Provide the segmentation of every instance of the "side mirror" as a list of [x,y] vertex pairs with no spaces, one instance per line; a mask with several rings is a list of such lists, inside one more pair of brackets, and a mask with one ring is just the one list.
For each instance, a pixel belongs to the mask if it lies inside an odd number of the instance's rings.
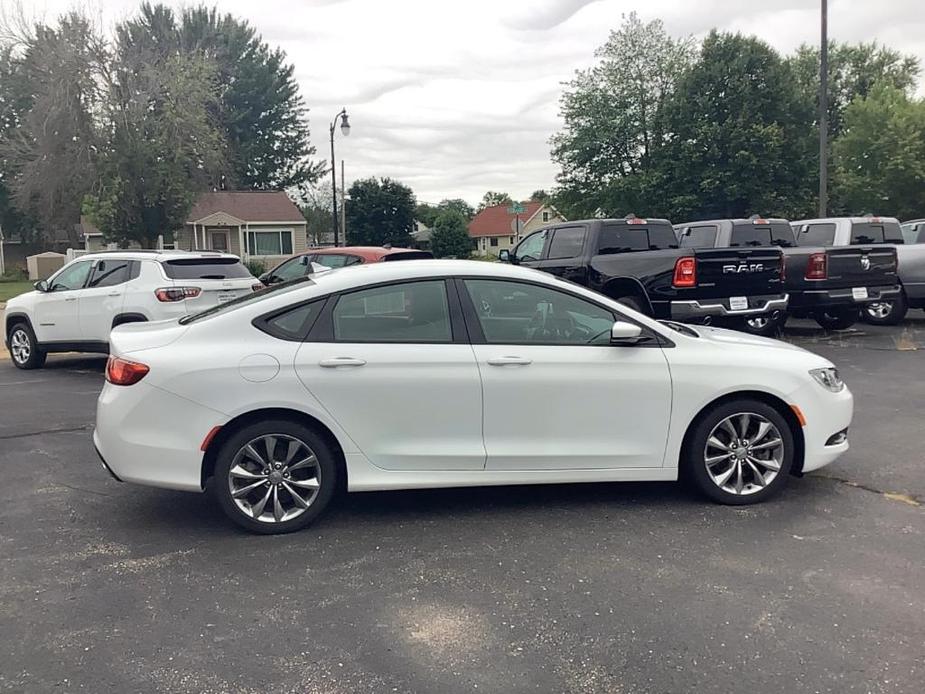
[[269,271],[267,271],[260,275],[257,279],[261,282],[266,285],[270,283],[270,278],[271,276]]
[[504,262],[510,262],[511,255],[508,249],[500,250],[498,255],[499,261]]
[[46,280],[40,280],[35,282],[33,286],[37,291],[45,293],[49,291],[49,288]]
[[635,324],[618,320],[612,325],[610,344],[621,346],[629,346],[637,344],[644,340],[641,327]]

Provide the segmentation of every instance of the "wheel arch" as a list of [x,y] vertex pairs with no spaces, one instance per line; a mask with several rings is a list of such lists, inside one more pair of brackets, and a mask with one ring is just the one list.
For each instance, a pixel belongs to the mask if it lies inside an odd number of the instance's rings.
[[794,441],[794,460],[789,474],[802,477],[805,454],[805,441],[801,424],[796,414],[789,404],[776,395],[765,391],[749,390],[743,390],[724,394],[705,404],[691,420],[685,432],[679,454],[679,470],[682,465],[695,429],[702,419],[713,409],[730,401],[748,399],[754,400],[765,403],[776,410],[789,425]]
[[631,296],[640,300],[647,315],[653,315],[652,307],[649,298],[648,293],[638,278],[628,277],[618,277],[609,280],[602,285],[601,292],[610,298],[616,300],[623,297]]
[[124,312],[116,315],[113,319],[111,327],[114,328],[119,325],[137,322],[148,322],[148,317],[139,312]]
[[14,325],[20,322],[25,322],[33,332],[35,334],[34,326],[32,325],[31,320],[27,314],[21,312],[4,315],[4,338],[8,338],[11,331]]
[[257,409],[240,414],[225,423],[209,442],[203,457],[201,473],[201,486],[205,488],[207,480],[213,476],[218,452],[224,444],[232,435],[245,426],[261,420],[270,419],[286,419],[307,426],[323,437],[335,455],[340,473],[340,485],[342,489],[347,489],[347,473],[346,460],[343,447],[331,429],[320,420],[302,411],[280,407]]

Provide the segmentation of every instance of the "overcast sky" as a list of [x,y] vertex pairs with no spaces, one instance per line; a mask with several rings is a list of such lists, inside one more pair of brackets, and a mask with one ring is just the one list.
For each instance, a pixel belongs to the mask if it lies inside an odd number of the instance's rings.
[[[336,135],[337,158],[346,160],[347,180],[370,176],[391,176],[411,186],[421,201],[436,202],[445,197],[462,197],[475,204],[486,190],[500,190],[522,199],[535,189],[553,187],[556,169],[549,158],[548,138],[559,128],[558,101],[562,81],[593,62],[593,52],[621,22],[621,15],[635,10],[644,21],[661,17],[671,34],[701,36],[714,27],[761,36],[785,54],[804,42],[818,43],[819,0],[382,0],[220,0],[218,7],[250,21],[271,45],[283,47],[293,65],[310,112],[313,142],[320,158],[329,158],[328,123],[343,105],[347,107],[353,128],[349,138]],[[925,59],[925,0],[829,0],[829,37],[841,41],[876,40]],[[140,4],[135,0],[91,0],[79,6],[100,8],[105,27],[127,16]],[[71,0],[25,0],[25,4],[47,19],[75,5]],[[172,6],[199,4],[166,0]]]

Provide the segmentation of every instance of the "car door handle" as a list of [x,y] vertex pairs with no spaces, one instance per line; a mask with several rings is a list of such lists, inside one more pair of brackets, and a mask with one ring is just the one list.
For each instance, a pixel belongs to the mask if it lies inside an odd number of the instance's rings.
[[67,302],[76,301],[77,299],[77,297],[65,297],[64,301],[65,300]]
[[107,295],[110,296],[118,296],[122,293],[118,291],[114,291],[116,292],[111,292]]
[[502,356],[500,357],[495,357],[487,359],[487,364],[494,366],[525,366],[532,363],[532,359],[518,356]]
[[350,366],[351,367],[357,367],[365,365],[367,362],[362,359],[350,357],[334,357],[324,359],[319,362],[319,366],[326,368],[334,368]]

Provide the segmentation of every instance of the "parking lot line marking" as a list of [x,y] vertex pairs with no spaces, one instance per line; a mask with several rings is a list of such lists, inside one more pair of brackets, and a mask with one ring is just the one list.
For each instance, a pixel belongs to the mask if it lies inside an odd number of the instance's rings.
[[50,379],[36,379],[34,380],[26,381],[22,381],[6,382],[0,383],[0,386],[4,386],[21,385],[37,383],[46,382]]
[[6,440],[22,438],[41,435],[63,433],[71,433],[75,432],[86,431],[92,428],[92,423],[80,426],[67,428],[61,428],[20,433],[4,435],[0,434],[0,440]]

